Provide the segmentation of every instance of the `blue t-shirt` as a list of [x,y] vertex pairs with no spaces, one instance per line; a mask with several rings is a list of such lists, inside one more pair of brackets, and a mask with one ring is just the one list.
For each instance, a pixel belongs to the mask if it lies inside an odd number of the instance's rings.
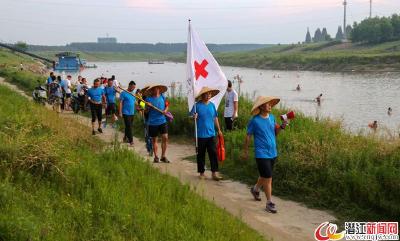
[[51,84],[53,81],[53,79],[49,76],[47,80],[47,84]]
[[276,138],[275,131],[275,117],[271,114],[269,114],[268,118],[264,118],[259,115],[254,116],[250,121],[247,127],[247,134],[254,135],[254,140],[255,158],[276,158],[277,156]]
[[[199,102],[195,104],[196,106],[196,111],[198,115],[197,122],[197,134],[198,138],[205,138],[214,137],[215,135],[215,128],[214,121],[218,114],[214,104],[212,102],[208,102],[208,104],[204,104],[203,102]],[[194,113],[194,106],[190,114],[193,115]]]
[[120,94],[120,102],[123,104],[122,109],[122,114],[125,115],[134,115],[135,109],[135,104],[136,98],[130,94],[124,91]]
[[88,97],[90,97],[90,99],[96,102],[100,102],[102,101],[102,97],[104,94],[104,90],[99,87],[95,88],[94,87],[90,88],[87,92]]
[[[166,117],[161,113],[157,111],[150,107],[149,109],[148,124],[151,125],[155,126],[156,125],[161,125],[167,122]],[[146,101],[150,103],[155,107],[156,107],[161,110],[165,110],[165,97],[161,95],[158,97],[154,97],[150,96],[146,98]]]
[[104,88],[104,92],[106,99],[107,103],[114,103],[115,105],[116,101],[115,98],[116,92],[113,86],[112,87],[108,87],[108,86]]

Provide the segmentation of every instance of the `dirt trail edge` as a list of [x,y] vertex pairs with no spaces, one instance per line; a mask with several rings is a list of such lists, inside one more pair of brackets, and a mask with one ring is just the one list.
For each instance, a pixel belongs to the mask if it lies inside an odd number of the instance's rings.
[[[171,162],[170,164],[158,163],[152,165],[162,172],[176,177],[183,183],[187,183],[194,187],[198,193],[225,210],[238,217],[251,227],[256,230],[267,239],[278,241],[305,240],[314,240],[314,231],[317,226],[323,222],[337,220],[334,216],[328,212],[309,208],[300,203],[281,199],[275,196],[274,200],[278,209],[278,214],[272,214],[264,211],[265,205],[265,196],[262,195],[263,202],[258,202],[254,201],[250,193],[247,185],[235,181],[227,180],[217,182],[210,180],[210,173],[205,174],[209,177],[205,180],[199,180],[196,172],[198,166],[194,163],[182,159],[195,154],[195,146],[170,143],[167,150],[167,156]],[[118,140],[122,140],[123,133],[110,128],[105,128],[103,134],[98,134],[95,136],[106,142],[112,142],[117,136]],[[138,153],[151,163],[153,161],[148,158],[145,147],[145,143],[135,138],[133,148],[129,147],[128,148]],[[67,113],[60,115],[64,118],[71,118],[87,126],[91,126],[90,119],[82,116]],[[5,85],[27,97],[30,98],[15,86],[6,82],[0,76],[0,84]],[[174,137],[170,138],[173,142]]]

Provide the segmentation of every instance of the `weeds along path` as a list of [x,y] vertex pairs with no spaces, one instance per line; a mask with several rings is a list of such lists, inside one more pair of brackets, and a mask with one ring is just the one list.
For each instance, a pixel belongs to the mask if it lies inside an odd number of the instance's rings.
[[[235,181],[227,180],[217,182],[213,181],[209,178],[205,180],[198,180],[196,172],[197,168],[196,164],[189,161],[184,160],[184,157],[195,155],[195,149],[193,145],[178,144],[170,143],[167,152],[167,157],[173,162],[169,164],[158,163],[152,165],[162,172],[176,177],[180,179],[182,183],[187,183],[191,185],[193,189],[218,206],[239,217],[246,223],[265,237],[266,239],[278,241],[307,240],[314,240],[314,231],[317,226],[323,222],[330,221],[334,221],[335,217],[327,212],[308,208],[299,203],[274,197],[274,201],[277,205],[278,209],[278,214],[271,214],[264,211],[265,205],[265,197],[262,196],[263,202],[254,202],[247,185]],[[108,143],[116,140],[122,140],[123,133],[110,128],[105,128],[103,133],[95,136]],[[128,148],[139,153],[148,161],[153,162],[148,157],[145,147],[145,143],[136,138],[134,138],[135,146]],[[72,119],[91,127],[90,119],[82,116],[66,113],[59,117]],[[8,86],[19,93],[29,98],[24,92],[0,78],[0,83]],[[174,136],[170,140],[174,142]]]

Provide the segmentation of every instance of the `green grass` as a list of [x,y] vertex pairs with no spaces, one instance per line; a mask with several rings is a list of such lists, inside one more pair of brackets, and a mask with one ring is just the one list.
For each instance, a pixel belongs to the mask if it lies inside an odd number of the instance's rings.
[[90,130],[69,119],[61,118],[55,113],[28,101],[5,87],[0,86],[0,144],[0,225],[0,240],[262,240],[259,234],[249,228],[239,220],[193,192],[188,185],[182,185],[177,178],[162,174],[135,154],[118,146],[104,150],[104,143],[90,136]]

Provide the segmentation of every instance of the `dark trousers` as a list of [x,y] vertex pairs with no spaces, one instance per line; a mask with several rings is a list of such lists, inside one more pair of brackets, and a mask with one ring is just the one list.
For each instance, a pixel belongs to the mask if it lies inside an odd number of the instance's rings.
[[123,115],[124,122],[125,126],[125,134],[124,139],[126,138],[130,144],[131,143],[133,142],[133,130],[132,132],[133,126],[133,115]]
[[233,121],[231,117],[225,117],[224,120],[225,118],[225,122],[226,130],[233,130]]
[[197,165],[198,173],[204,173],[205,171],[205,152],[207,151],[211,166],[211,171],[213,172],[217,172],[218,170],[218,163],[216,149],[216,145],[214,141],[214,137],[209,137],[211,138],[198,138],[198,148],[197,161]]

